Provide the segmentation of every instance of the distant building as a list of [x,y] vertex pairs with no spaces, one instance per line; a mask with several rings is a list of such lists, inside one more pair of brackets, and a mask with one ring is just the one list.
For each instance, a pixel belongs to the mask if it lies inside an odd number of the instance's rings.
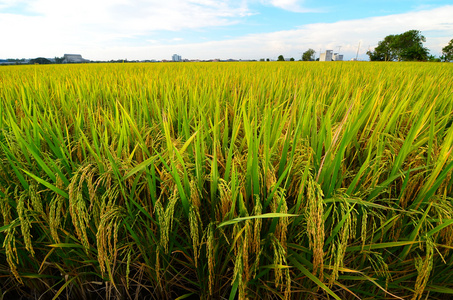
[[182,61],[182,57],[180,55],[176,54],[175,53],[172,57],[172,61],[175,62],[180,62]]
[[319,61],[343,61],[343,55],[342,55],[338,53],[333,53],[333,50],[326,50],[326,52],[324,53],[322,53],[321,52]]
[[320,56],[319,62],[320,61],[332,61],[333,55],[333,50],[326,50],[326,52],[325,53],[321,53]]
[[79,54],[64,54],[63,60],[62,63],[81,63],[88,62],[90,61],[85,59]]
[[23,64],[27,64],[31,61],[28,59],[0,59],[0,65],[12,65]]
[[343,61],[343,55],[336,53],[333,55],[333,61]]

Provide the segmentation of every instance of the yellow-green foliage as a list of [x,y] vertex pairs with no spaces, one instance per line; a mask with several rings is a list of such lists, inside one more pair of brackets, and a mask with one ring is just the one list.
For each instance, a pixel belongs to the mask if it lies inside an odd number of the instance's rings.
[[453,292],[453,178],[453,65],[437,63],[376,63],[253,62],[240,63],[84,64],[79,65],[11,66],[0,68],[0,273],[1,294],[27,297],[112,298],[141,298],[170,299],[192,295],[204,299],[245,298],[293,299],[326,298],[345,299],[362,298],[447,299]]

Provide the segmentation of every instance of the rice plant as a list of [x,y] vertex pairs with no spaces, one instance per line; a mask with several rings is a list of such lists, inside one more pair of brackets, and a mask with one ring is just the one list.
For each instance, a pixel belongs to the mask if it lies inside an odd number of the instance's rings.
[[122,299],[140,298],[171,299],[190,297],[208,299],[449,299],[453,293],[453,178],[453,91],[451,87],[453,68],[450,64],[337,62],[331,63],[238,63],[97,64],[38,66],[12,66],[0,68],[0,233],[0,293],[5,297],[89,299],[101,298]]

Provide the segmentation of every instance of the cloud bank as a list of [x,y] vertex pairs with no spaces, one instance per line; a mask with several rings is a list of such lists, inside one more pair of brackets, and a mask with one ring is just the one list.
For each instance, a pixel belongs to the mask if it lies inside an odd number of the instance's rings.
[[[246,0],[190,0],[152,1],[138,0],[132,1],[122,0],[96,1],[80,0],[77,4],[68,1],[46,0],[7,0],[0,2],[0,28],[2,28],[2,46],[0,50],[0,58],[14,57],[23,58],[42,56],[46,57],[61,56],[65,53],[79,53],[91,60],[126,59],[169,59],[174,52],[190,59],[228,58],[243,59],[276,58],[281,54],[287,57],[300,58],[303,51],[312,48],[316,50],[318,57],[320,50],[330,49],[344,53],[346,60],[355,56],[360,42],[359,58],[366,59],[365,52],[373,47],[387,35],[400,33],[413,29],[421,30],[427,39],[426,45],[434,55],[439,55],[441,50],[453,36],[453,4],[433,9],[421,10],[400,14],[327,23],[315,23],[288,30],[251,34],[225,39],[218,38],[200,42],[190,42],[186,39],[177,38],[159,39],[153,38],[153,33],[158,32],[178,33],[190,30],[207,31],[215,27],[229,28],[228,26],[241,23],[254,13]],[[281,9],[304,10],[303,1],[291,0],[260,0]]]

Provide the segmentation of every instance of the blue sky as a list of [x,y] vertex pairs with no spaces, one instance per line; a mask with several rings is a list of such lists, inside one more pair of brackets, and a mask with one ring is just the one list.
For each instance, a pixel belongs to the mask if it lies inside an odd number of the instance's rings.
[[318,54],[328,49],[344,54],[346,60],[355,57],[359,48],[359,58],[367,60],[366,51],[376,46],[386,35],[400,33],[413,29],[421,30],[427,40],[425,44],[434,56],[439,56],[442,48],[453,38],[453,1],[437,0],[383,0],[379,1],[363,0],[326,1],[303,0],[169,0],[81,0],[77,1],[55,0],[0,0],[0,24],[2,40],[0,47],[0,58],[24,58],[61,56],[65,53],[77,53],[88,59],[95,60],[124,59],[132,60],[153,59],[170,59],[172,54],[177,53],[188,59],[232,58],[237,59],[256,59],[265,58],[276,59],[279,54],[300,59],[302,53],[312,47]]

